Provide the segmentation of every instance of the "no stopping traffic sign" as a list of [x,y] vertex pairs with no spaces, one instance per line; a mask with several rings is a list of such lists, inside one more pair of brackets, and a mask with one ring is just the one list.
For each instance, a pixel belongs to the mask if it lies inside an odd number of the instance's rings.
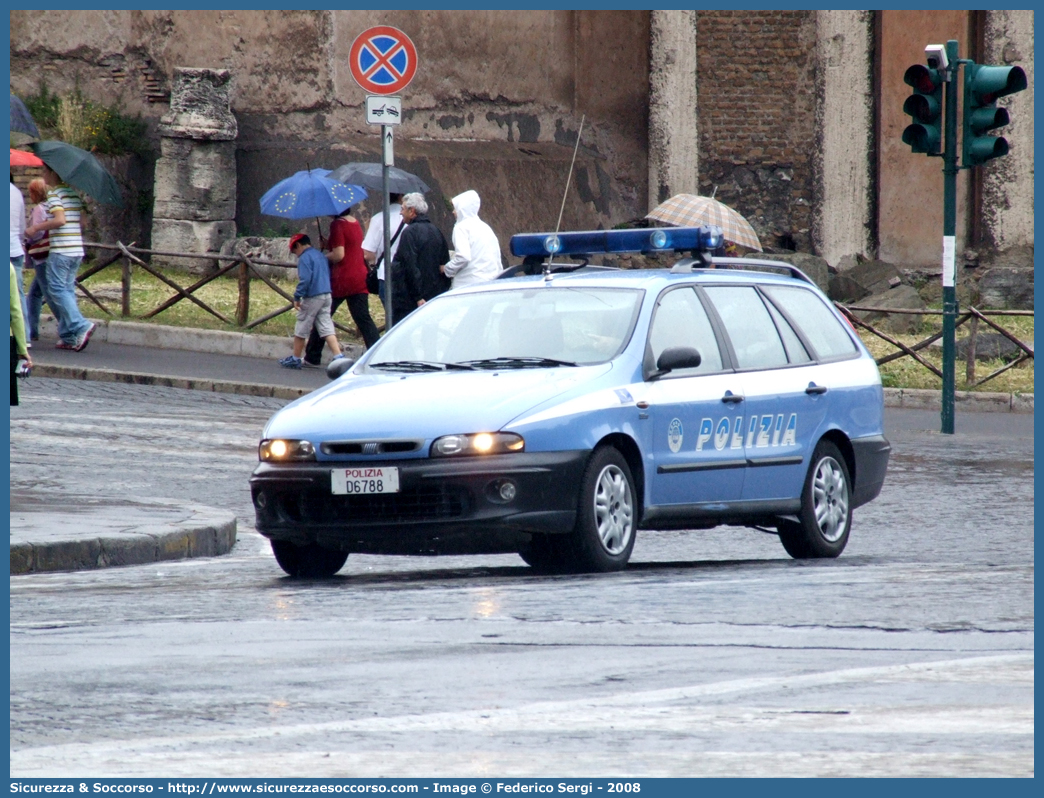
[[416,72],[418,60],[415,46],[407,35],[392,26],[375,26],[361,33],[352,44],[349,56],[351,73],[359,85],[369,94],[389,95],[403,90],[412,80]]

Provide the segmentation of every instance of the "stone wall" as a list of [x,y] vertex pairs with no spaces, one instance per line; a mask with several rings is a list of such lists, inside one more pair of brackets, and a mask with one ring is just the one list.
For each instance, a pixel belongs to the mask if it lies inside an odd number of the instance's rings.
[[[1001,253],[1000,260],[1020,259],[1022,253],[1020,266],[1031,268],[1033,264],[1034,214],[1034,12],[1030,10],[996,10],[986,12],[983,63],[1007,66],[1020,66],[1026,74],[1028,85],[1026,90],[1002,99],[997,104],[1009,110],[1011,123],[997,132],[1010,142],[1010,154],[983,167],[981,254]],[[985,262],[994,258],[984,257]]]
[[716,190],[715,198],[739,210],[751,222],[765,246],[812,251],[813,145],[815,138],[816,13],[812,11],[698,11],[697,16],[698,101],[700,194],[710,195]]
[[[433,204],[439,206],[455,194],[474,187],[483,197],[483,216],[499,232],[504,250],[516,219],[523,215],[540,229],[555,227],[580,118],[586,114],[578,173],[574,173],[566,218],[594,227],[609,226],[645,213],[647,205],[647,132],[649,68],[649,12],[645,11],[154,11],[16,11],[11,14],[11,87],[17,94],[34,94],[44,76],[52,90],[68,91],[78,84],[92,99],[109,102],[119,96],[127,113],[141,112],[149,122],[159,151],[158,121],[167,111],[174,69],[185,65],[229,70],[233,76],[231,99],[239,126],[236,148],[238,179],[236,224],[245,235],[283,224],[255,211],[263,191],[305,164],[334,168],[361,153],[374,160],[379,151],[378,129],[364,123],[364,93],[350,76],[347,55],[355,36],[376,23],[403,29],[417,45],[421,69],[403,95],[404,123],[395,131],[397,165],[428,171],[438,188]],[[481,144],[471,165],[462,142]],[[416,156],[408,145],[417,144],[423,152]]]
[[[904,267],[924,268],[941,263],[941,241],[943,225],[943,182],[941,158],[915,153],[902,140],[903,131],[913,120],[902,111],[912,90],[903,77],[910,64],[925,63],[925,44],[958,40],[960,57],[969,57],[974,37],[972,12],[961,10],[926,10],[890,9],[877,13],[877,37],[881,54],[877,66],[877,151],[878,159],[877,182],[878,209],[877,218],[877,257]],[[963,253],[967,243],[970,175],[966,170],[958,175],[956,189],[956,252]]]
[[649,111],[649,210],[674,195],[681,193],[698,194],[698,148],[692,145],[698,140],[697,109],[696,12],[691,10],[663,10],[651,12]]
[[[969,12],[927,12],[919,25],[899,22],[912,50],[900,52],[882,45],[882,11],[728,11],[666,12],[630,11],[128,11],[15,11],[11,13],[11,89],[32,95],[43,77],[53,90],[67,91],[78,85],[94,100],[120,100],[128,113],[142,112],[159,151],[158,120],[168,109],[174,67],[188,65],[227,69],[233,74],[232,105],[238,118],[236,223],[246,235],[284,224],[257,213],[257,200],[270,185],[306,165],[334,167],[355,157],[377,158],[377,131],[363,122],[364,94],[348,73],[347,53],[354,36],[372,24],[390,24],[405,30],[417,44],[422,68],[403,96],[405,117],[396,134],[397,163],[422,174],[437,190],[430,198],[437,209],[462,189],[475,188],[483,196],[483,213],[506,245],[509,233],[555,226],[577,129],[587,116],[563,226],[606,227],[643,215],[663,191],[686,191],[698,158],[698,192],[715,195],[748,216],[767,246],[817,252],[835,265],[855,253],[925,266],[937,262],[935,248],[920,254],[915,249],[938,237],[939,224],[922,220],[928,200],[910,188],[931,185],[930,199],[938,196],[938,164],[900,149],[899,134],[881,127],[902,123],[902,69],[923,57],[923,42],[954,36],[949,18]],[[1013,124],[1004,130],[1014,154],[983,169],[982,263],[997,249],[1007,262],[1033,255],[1033,11],[990,11],[985,13],[983,62],[1020,64],[1030,78],[1030,90],[1002,101],[1011,108]],[[695,13],[695,48],[678,34]],[[961,174],[958,205],[964,219],[966,177]],[[688,114],[682,94],[696,96],[695,118]],[[692,57],[696,86],[685,85]]]
[[819,10],[817,14],[817,75],[815,187],[813,202],[813,239],[816,252],[835,268],[852,256],[871,257],[876,247],[876,205],[875,193],[876,157],[874,127],[874,59],[873,12],[852,10]]

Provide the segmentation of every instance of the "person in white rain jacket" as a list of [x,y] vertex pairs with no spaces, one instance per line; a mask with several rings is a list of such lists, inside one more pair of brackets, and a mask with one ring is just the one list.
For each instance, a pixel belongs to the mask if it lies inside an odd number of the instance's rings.
[[454,253],[450,261],[442,269],[446,276],[452,278],[452,289],[494,279],[502,272],[502,265],[499,241],[490,226],[477,217],[481,199],[476,191],[468,190],[452,199],[456,220],[452,233]]

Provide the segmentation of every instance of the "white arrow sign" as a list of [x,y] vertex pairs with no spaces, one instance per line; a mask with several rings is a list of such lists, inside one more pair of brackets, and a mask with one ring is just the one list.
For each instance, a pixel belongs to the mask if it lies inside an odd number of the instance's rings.
[[393,137],[392,128],[387,126],[382,126],[382,142],[383,166],[394,166],[393,141]]

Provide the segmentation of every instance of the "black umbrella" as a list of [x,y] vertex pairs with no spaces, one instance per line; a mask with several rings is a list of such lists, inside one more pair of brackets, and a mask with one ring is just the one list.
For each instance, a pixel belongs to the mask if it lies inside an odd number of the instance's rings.
[[12,93],[10,96],[10,130],[13,132],[20,132],[32,137],[39,138],[39,132],[34,120],[23,102]]
[[52,141],[30,143],[35,154],[65,182],[71,186],[84,192],[100,203],[118,206],[123,204],[120,189],[114,178],[91,153],[63,142]]
[[[354,162],[343,165],[332,172],[328,176],[343,183],[359,185],[376,192],[383,191],[383,168],[380,163]],[[426,193],[431,190],[425,182],[415,175],[395,167],[388,167],[389,193],[403,194],[415,192]]]

